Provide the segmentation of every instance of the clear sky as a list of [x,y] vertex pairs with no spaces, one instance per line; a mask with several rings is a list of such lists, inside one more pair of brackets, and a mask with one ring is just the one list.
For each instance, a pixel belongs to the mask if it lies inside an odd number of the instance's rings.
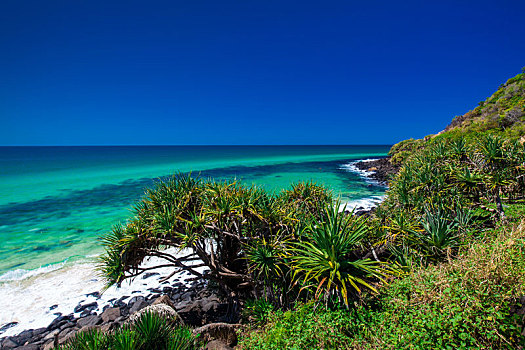
[[390,144],[409,137],[417,138],[442,130],[454,116],[472,109],[507,79],[519,73],[525,64],[525,1],[365,1],[207,0],[165,1],[1,0],[0,8],[0,145],[213,144]]

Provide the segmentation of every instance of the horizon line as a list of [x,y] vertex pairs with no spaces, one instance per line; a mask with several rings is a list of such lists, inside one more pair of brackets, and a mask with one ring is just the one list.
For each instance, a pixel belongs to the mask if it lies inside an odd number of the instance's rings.
[[234,146],[241,147],[264,146],[391,146],[394,144],[111,144],[107,145],[103,144],[87,144],[65,145],[0,145],[0,147],[163,147],[167,146],[176,147],[230,147]]

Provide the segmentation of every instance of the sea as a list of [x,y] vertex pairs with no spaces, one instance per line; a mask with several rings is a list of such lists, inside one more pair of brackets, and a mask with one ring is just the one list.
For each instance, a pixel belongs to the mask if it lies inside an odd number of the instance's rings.
[[[73,313],[76,305],[90,302],[94,297],[91,293],[102,289],[103,281],[95,269],[96,257],[103,252],[99,238],[111,230],[112,226],[130,217],[132,205],[142,197],[146,188],[173,174],[186,173],[196,177],[221,181],[234,179],[248,185],[255,185],[275,193],[290,188],[292,184],[304,181],[312,181],[328,187],[347,209],[373,207],[382,200],[386,188],[368,178],[367,173],[357,169],[354,165],[357,161],[385,157],[390,147],[386,145],[369,146],[89,146],[55,147],[0,147],[0,337],[16,334],[26,329],[45,327],[57,316]],[[119,289],[112,287],[97,299],[100,307],[123,294],[143,291],[152,286],[156,281],[133,281]]]

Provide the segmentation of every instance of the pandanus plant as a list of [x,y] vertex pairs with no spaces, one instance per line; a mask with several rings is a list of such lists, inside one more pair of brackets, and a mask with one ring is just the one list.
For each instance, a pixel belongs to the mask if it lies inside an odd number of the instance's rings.
[[363,259],[357,253],[359,245],[367,233],[367,227],[362,219],[356,218],[339,211],[339,205],[325,207],[325,221],[308,226],[303,234],[301,242],[295,243],[289,251],[295,281],[303,286],[303,289],[309,289],[314,290],[316,299],[323,296],[327,303],[330,296],[335,296],[343,301],[347,308],[352,294],[359,293],[364,288],[375,291],[372,280],[379,279],[389,275],[392,271],[387,271],[383,263],[368,259]]
[[419,238],[424,249],[428,251],[429,255],[436,257],[442,256],[446,250],[458,247],[459,241],[457,226],[458,224],[447,215],[445,213],[443,209],[439,208],[433,210],[427,207],[421,221],[421,224],[424,229],[424,232],[415,231],[416,236]]
[[[158,183],[154,188],[147,191],[145,196],[134,208],[134,216],[124,225],[118,225],[101,240],[107,251],[100,259],[100,269],[109,284],[117,284],[128,278],[133,278],[147,271],[160,267],[171,268],[172,272],[167,278],[180,271],[186,271],[198,278],[213,280],[227,292],[236,297],[241,294],[250,294],[258,284],[256,277],[250,269],[246,246],[255,246],[254,242],[275,242],[280,237],[293,236],[298,222],[307,222],[320,219],[318,208],[332,201],[330,193],[325,189],[312,183],[297,184],[292,190],[273,195],[254,186],[245,186],[235,181],[219,182],[198,180],[188,175],[177,175]],[[140,266],[147,257],[157,257],[161,262],[157,265],[148,267]],[[177,250],[166,251],[171,247]]]

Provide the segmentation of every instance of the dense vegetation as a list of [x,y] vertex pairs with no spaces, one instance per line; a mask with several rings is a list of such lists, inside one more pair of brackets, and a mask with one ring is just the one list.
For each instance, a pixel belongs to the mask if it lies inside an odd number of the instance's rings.
[[[395,272],[379,262],[366,257],[362,244],[369,230],[364,220],[339,212],[339,204],[334,202],[328,190],[311,183],[301,183],[277,195],[234,182],[219,183],[199,180],[186,175],[178,175],[159,183],[135,208],[135,215],[126,226],[117,226],[104,240],[107,249],[102,268],[110,283],[117,283],[128,277],[134,277],[155,267],[141,268],[140,263],[148,256],[156,256],[165,261],[160,266],[172,266],[174,271],[185,270],[200,278],[205,278],[215,282],[237,303],[239,295],[242,299],[262,297],[280,307],[290,307],[295,299],[322,298],[327,304],[330,296],[347,305],[349,297],[355,296],[363,287],[373,289],[372,284]],[[190,252],[183,257],[168,254],[161,249],[166,247],[187,248]],[[207,267],[207,272],[199,272],[196,267]],[[194,264],[195,259],[202,262],[198,265]]]
[[[324,188],[309,183],[299,184],[276,195],[236,183],[215,183],[180,175],[160,183],[136,206],[134,217],[124,226],[118,226],[104,240],[107,252],[102,261],[102,269],[111,284],[147,271],[139,266],[146,256],[159,256],[176,271],[182,269],[217,283],[237,305],[244,306],[243,319],[252,324],[252,330],[244,333],[241,349],[353,348],[358,349],[410,348],[421,349],[517,348],[525,345],[522,320],[515,311],[523,307],[518,300],[525,295],[525,148],[523,142],[525,118],[525,74],[520,74],[500,87],[498,91],[473,111],[455,119],[445,132],[419,140],[405,140],[391,149],[392,161],[401,164],[401,170],[391,182],[386,198],[370,219],[357,218],[339,211],[339,205]],[[163,247],[189,248],[189,254],[181,258],[163,253]],[[195,271],[194,259],[199,259],[208,272]]]
[[70,340],[63,345],[59,347],[59,350],[149,350],[153,349],[160,350],[195,350],[199,348],[197,342],[190,329],[179,326],[169,318],[150,312],[145,312],[133,323],[123,326],[116,330],[108,333],[104,333],[97,329],[78,333]]

